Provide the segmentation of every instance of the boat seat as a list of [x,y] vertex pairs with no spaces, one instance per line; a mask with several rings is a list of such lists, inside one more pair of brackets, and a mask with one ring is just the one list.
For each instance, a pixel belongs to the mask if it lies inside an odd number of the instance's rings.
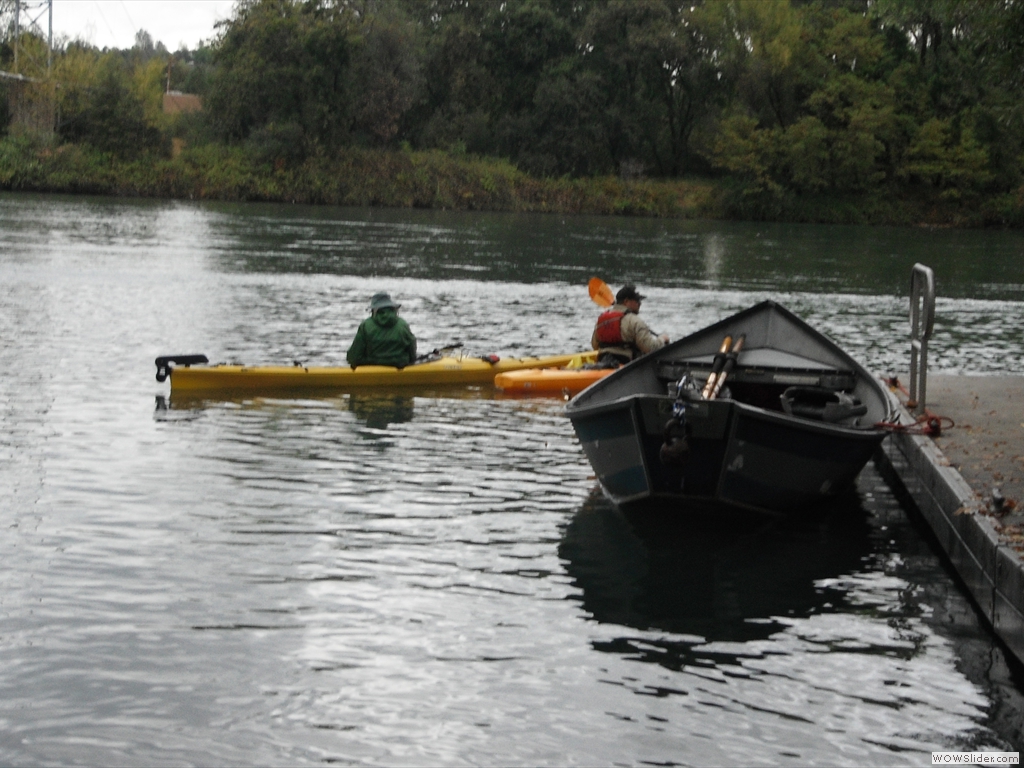
[[830,423],[837,423],[867,414],[867,406],[848,393],[835,391],[824,388],[795,386],[786,389],[780,397],[783,411],[790,415]]
[[[729,380],[731,384],[770,385],[781,387],[810,387],[840,392],[853,389],[856,383],[856,376],[852,370],[822,367],[785,367],[753,366],[740,364],[730,373]],[[660,380],[667,382],[679,381],[686,373],[699,380],[705,380],[712,369],[712,361],[681,361],[663,360],[658,362],[657,375]]]

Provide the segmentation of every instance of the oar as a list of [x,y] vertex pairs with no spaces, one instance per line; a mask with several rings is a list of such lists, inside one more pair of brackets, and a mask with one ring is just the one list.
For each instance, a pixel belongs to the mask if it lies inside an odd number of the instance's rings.
[[741,334],[736,340],[731,349],[728,353],[722,370],[716,380],[712,391],[710,395],[707,399],[716,399],[724,384],[726,379],[735,367],[739,353],[742,349],[745,339],[745,334]]
[[612,306],[615,302],[614,294],[611,289],[604,281],[597,277],[594,277],[589,280],[588,286],[589,294],[592,300],[601,307],[607,307]]
[[702,399],[710,399],[718,376],[725,364],[726,360],[726,356],[730,350],[732,345],[732,337],[728,334],[724,339],[718,353],[714,358],[712,370],[702,391]]

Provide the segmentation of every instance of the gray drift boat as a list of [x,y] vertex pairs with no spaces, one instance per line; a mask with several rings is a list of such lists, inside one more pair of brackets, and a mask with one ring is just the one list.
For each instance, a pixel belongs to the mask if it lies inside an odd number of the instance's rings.
[[615,502],[624,505],[647,499],[667,499],[685,506],[688,502],[711,501],[771,512],[787,512],[811,505],[848,489],[898,416],[886,387],[834,343],[774,301],[764,301],[637,360],[581,392],[565,409],[601,484]]

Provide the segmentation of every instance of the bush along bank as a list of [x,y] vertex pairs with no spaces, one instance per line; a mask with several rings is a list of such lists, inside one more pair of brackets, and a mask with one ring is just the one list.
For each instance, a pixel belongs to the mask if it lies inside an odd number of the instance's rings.
[[421,152],[347,149],[330,156],[316,156],[299,163],[260,159],[240,148],[215,145],[186,149],[173,159],[155,155],[126,160],[82,145],[46,146],[23,138],[9,137],[0,142],[0,187],[5,190],[229,201],[258,201],[350,206],[413,207],[437,209],[611,215],[633,215],[679,218],[713,218],[722,216],[717,185],[709,181],[622,180],[611,177],[576,179],[547,179],[531,177],[505,161],[453,155],[438,151]]
[[317,205],[403,207],[462,210],[641,216],[690,219],[711,218],[817,223],[947,226],[951,227],[1024,226],[1024,186],[1013,193],[965,200],[944,198],[925,191],[884,195],[878,192],[861,195],[801,195],[767,188],[735,178],[660,180],[607,177],[569,178],[540,178],[528,175],[504,160],[430,151],[348,149],[295,162],[264,158],[244,148],[212,144],[183,150],[175,157],[149,155],[128,159],[78,144],[53,145],[27,137],[9,136],[0,141],[0,190],[202,200],[300,203]]

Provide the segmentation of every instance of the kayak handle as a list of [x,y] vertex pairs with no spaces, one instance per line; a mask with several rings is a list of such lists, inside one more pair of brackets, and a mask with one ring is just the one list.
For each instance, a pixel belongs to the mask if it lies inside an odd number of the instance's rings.
[[157,357],[155,363],[157,368],[156,379],[159,382],[164,382],[172,370],[171,364],[188,366],[194,364],[209,363],[208,359],[205,355],[199,354],[192,355],[174,355]]

